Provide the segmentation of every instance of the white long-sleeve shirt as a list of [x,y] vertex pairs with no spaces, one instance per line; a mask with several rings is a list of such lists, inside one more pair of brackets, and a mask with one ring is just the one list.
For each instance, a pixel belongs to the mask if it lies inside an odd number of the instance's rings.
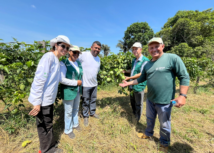
[[54,52],[49,52],[44,54],[39,63],[35,74],[34,80],[31,86],[30,93],[28,100],[29,102],[35,106],[36,105],[47,106],[53,104],[55,101],[58,90],[58,86],[59,82],[60,82],[67,85],[74,86],[74,82],[71,80],[66,78],[62,78],[60,74],[60,63],[58,59],[53,53]]
[[[60,62],[60,71],[62,80],[66,80],[65,79],[69,80],[70,84],[71,83],[73,84],[69,86],[77,86],[77,80],[74,79],[74,80],[67,79],[66,77],[67,69],[64,63],[62,62]],[[78,73],[79,73],[79,69],[78,64],[75,60],[75,62],[69,61],[71,65],[75,68]],[[59,82],[66,85],[68,85],[62,82]],[[79,91],[79,86],[78,88],[78,93]]]
[[83,52],[79,57],[79,61],[81,62],[83,70],[83,87],[94,87],[98,85],[97,80],[97,75],[100,69],[100,58],[98,56],[94,57],[91,53],[92,52]]

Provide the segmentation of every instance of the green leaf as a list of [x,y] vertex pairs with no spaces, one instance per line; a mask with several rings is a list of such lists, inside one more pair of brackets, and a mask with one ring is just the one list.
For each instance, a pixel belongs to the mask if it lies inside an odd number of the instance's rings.
[[34,63],[31,59],[29,62],[28,60],[25,64],[29,67],[33,66],[34,64]]
[[9,72],[9,70],[7,66],[4,66],[3,68],[8,74]]

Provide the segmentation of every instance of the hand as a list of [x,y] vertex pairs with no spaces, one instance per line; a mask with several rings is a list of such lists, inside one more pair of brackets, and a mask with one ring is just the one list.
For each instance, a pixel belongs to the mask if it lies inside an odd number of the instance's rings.
[[35,105],[33,109],[29,112],[29,115],[36,116],[40,111],[40,107],[42,106],[38,105]]
[[122,81],[126,81],[130,80],[130,77],[125,76],[125,79]]
[[129,85],[127,81],[123,81],[123,83],[120,83],[119,86],[124,87],[128,86]]
[[175,101],[178,103],[174,106],[179,108],[182,107],[184,104],[185,106],[186,100],[187,99],[183,96],[179,96],[179,97],[172,100],[170,101]]
[[78,86],[81,86],[82,82],[81,80],[78,80],[77,83]]

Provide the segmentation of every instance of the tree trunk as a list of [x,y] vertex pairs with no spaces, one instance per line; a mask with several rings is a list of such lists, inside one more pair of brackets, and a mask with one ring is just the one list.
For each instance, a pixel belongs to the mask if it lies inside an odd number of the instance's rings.
[[0,83],[3,83],[4,79],[3,71],[0,71]]
[[198,75],[196,82],[196,84],[194,88],[194,94],[198,93],[197,92],[199,82],[200,78]]

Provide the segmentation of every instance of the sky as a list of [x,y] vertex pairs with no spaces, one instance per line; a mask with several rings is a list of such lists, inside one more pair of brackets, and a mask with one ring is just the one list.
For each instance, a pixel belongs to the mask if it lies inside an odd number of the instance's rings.
[[34,41],[49,40],[59,35],[66,35],[70,40],[71,44],[81,47],[90,48],[92,43],[97,40],[104,44],[110,46],[111,52],[118,53],[120,48],[116,48],[119,39],[121,41],[128,26],[136,22],[147,22],[155,33],[161,30],[164,24],[167,22],[168,18],[172,17],[180,10],[197,10],[201,11],[214,7],[214,0],[152,0],[154,1],[148,0],[6,0],[2,0],[0,7],[0,38],[5,42],[11,42],[13,37],[19,41],[23,41],[27,43],[33,43]]

